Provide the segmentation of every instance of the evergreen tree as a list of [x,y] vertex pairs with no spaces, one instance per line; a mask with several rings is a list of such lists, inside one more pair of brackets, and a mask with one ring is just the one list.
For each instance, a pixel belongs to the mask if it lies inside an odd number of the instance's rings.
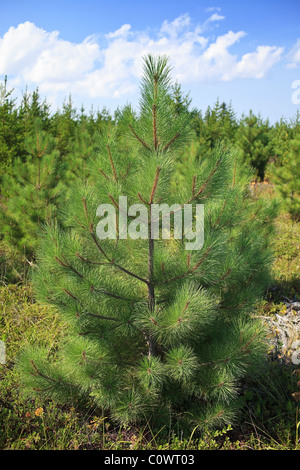
[[281,119],[280,121],[275,123],[273,127],[270,129],[269,150],[269,160],[266,167],[266,171],[265,176],[268,180],[269,166],[273,163],[278,164],[284,160],[285,160],[287,155],[290,150],[290,143],[293,138],[293,130],[292,126],[288,124],[285,120]]
[[172,92],[171,99],[173,100],[175,108],[175,111],[178,115],[182,112],[190,112],[190,106],[192,101],[189,96],[189,93],[184,95],[183,90],[182,92],[181,86],[178,82],[174,82],[176,83],[172,86]]
[[299,137],[289,141],[289,150],[287,150],[285,145],[284,152],[276,159],[275,159],[268,165],[267,172],[268,177],[275,186],[275,190],[279,194],[282,204],[283,209],[291,214],[296,220],[300,220],[300,139]]
[[56,138],[57,142],[57,149],[61,155],[62,159],[70,155],[70,148],[71,144],[74,139],[77,125],[77,117],[78,119],[76,108],[74,108],[71,96],[70,95],[68,101],[64,101],[63,105],[62,110],[58,110],[55,114],[53,118],[53,123],[51,133]]
[[4,83],[0,85],[0,178],[5,172],[9,171],[11,165],[15,158],[24,152],[22,126],[22,124],[18,114],[18,110],[16,106],[15,99],[10,98],[14,90],[7,91],[7,77],[5,77]]
[[236,144],[241,149],[242,155],[242,160],[255,169],[256,175],[260,180],[264,180],[265,169],[269,158],[269,125],[268,121],[264,122],[260,116],[255,116],[251,110],[247,117],[243,117],[240,123],[236,136]]
[[89,132],[86,124],[83,120],[75,130],[74,140],[70,141],[68,153],[66,160],[66,166],[67,170],[66,175],[66,184],[69,186],[76,182],[85,184],[90,174],[91,159],[96,145],[94,137]]
[[[102,134],[94,169],[96,177],[91,185],[77,185],[62,213],[63,224],[50,224],[46,229],[39,253],[38,266],[33,273],[33,281],[39,301],[55,306],[69,325],[69,333],[53,357],[47,346],[43,349],[29,348],[19,357],[19,369],[22,381],[29,393],[65,401],[83,396],[92,400],[117,420],[123,423],[151,420],[152,425],[178,420],[181,426],[222,426],[233,421],[238,403],[238,396],[242,377],[264,357],[264,330],[250,315],[251,309],[268,284],[269,255],[268,242],[272,216],[270,207],[264,202],[251,200],[246,190],[248,179],[240,168],[235,153],[228,147],[216,146],[209,158],[194,161],[173,193],[174,163],[178,151],[186,145],[191,136],[191,119],[188,113],[176,113],[171,99],[171,77],[167,58],[146,56],[141,87],[140,112],[136,119],[127,109],[124,117],[129,125],[126,140],[130,145],[130,152],[118,152],[125,140],[117,138],[117,130],[114,126],[107,135]],[[187,243],[192,238],[184,223],[184,236],[180,237],[178,227],[183,220],[183,209],[191,206],[196,217],[198,204],[204,204],[204,245],[193,250]],[[166,218],[158,211],[162,232],[153,234],[156,204],[173,206],[169,232],[163,224]],[[120,197],[127,197],[128,211],[119,205]],[[97,209],[102,203],[109,204],[104,211]],[[123,230],[124,223],[131,235]]]
[[34,130],[37,121],[39,121],[39,124],[42,130],[49,131],[51,127],[50,106],[46,101],[47,100],[42,101],[39,92],[38,88],[30,94],[27,90],[23,96],[19,109],[19,116],[22,121],[24,135],[27,136],[31,134]]
[[212,153],[213,149],[221,142],[233,143],[238,125],[236,121],[235,113],[233,112],[231,104],[229,106],[222,102],[221,104],[218,98],[212,109],[209,105],[206,111],[204,117],[198,115],[198,124],[196,127],[198,142],[200,146],[199,150],[201,154],[207,155],[208,153]]
[[55,142],[50,135],[41,129],[41,124],[39,120],[35,122],[34,130],[25,140],[25,147],[27,151],[27,157],[25,162],[19,158],[15,158],[10,173],[3,176],[2,189],[2,197],[0,214],[2,229],[2,238],[7,245],[15,247],[29,258],[32,257],[38,245],[38,234],[40,227],[56,213],[56,206],[59,199],[62,186],[59,177],[61,168],[59,155],[55,148]]

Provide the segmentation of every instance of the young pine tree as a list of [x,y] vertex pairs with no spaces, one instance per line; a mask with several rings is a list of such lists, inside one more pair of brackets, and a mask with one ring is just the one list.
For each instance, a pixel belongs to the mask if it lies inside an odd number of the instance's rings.
[[16,105],[16,100],[11,97],[13,90],[7,91],[7,77],[5,77],[4,84],[0,83],[0,180],[1,182],[2,175],[10,171],[12,163],[17,156],[23,153],[24,149],[23,142],[24,133],[22,127],[22,121]]
[[54,217],[63,186],[60,180],[60,173],[61,167],[59,155],[55,148],[55,143],[51,136],[41,129],[40,120],[35,122],[33,132],[25,140],[25,146],[27,153],[26,161],[22,161],[21,158],[15,158],[10,173],[3,176],[2,187],[2,197],[0,209],[0,218],[2,227],[1,234],[6,245],[15,247],[29,259],[33,257],[39,243],[38,234],[42,225]]
[[240,147],[242,160],[247,164],[252,166],[256,173],[256,177],[261,180],[264,180],[266,166],[269,159],[269,155],[270,151],[269,146],[270,134],[268,121],[264,122],[260,116],[255,116],[251,110],[249,115],[241,119],[236,135],[236,144],[239,149]]
[[290,141],[288,144],[289,149],[280,155],[279,158],[270,163],[267,168],[267,173],[270,180],[275,186],[275,189],[282,202],[282,208],[289,213],[296,220],[300,220],[300,138],[298,137]]
[[[140,113],[136,120],[127,109],[128,134],[126,139],[117,138],[116,129],[101,137],[98,157],[94,163],[96,179],[94,184],[74,188],[69,204],[63,210],[63,226],[48,225],[39,254],[38,268],[33,273],[35,290],[40,301],[54,306],[69,325],[68,334],[53,357],[48,347],[41,349],[30,347],[20,355],[19,365],[22,381],[30,394],[34,393],[66,402],[81,396],[94,402],[121,423],[151,422],[152,426],[177,420],[183,426],[222,426],[233,421],[236,412],[241,381],[249,369],[259,363],[265,352],[264,333],[260,325],[249,315],[254,303],[263,292],[268,282],[269,251],[267,246],[271,219],[270,208],[264,203],[251,200],[245,188],[245,179],[233,152],[228,148],[216,147],[210,158],[197,160],[186,171],[185,179],[172,194],[176,153],[186,144],[190,134],[190,113],[178,113],[169,97],[171,86],[170,69],[166,58],[147,56],[144,62],[144,73],[141,84]],[[204,245],[198,249],[187,249],[187,232],[181,239],[175,226],[175,215],[189,205],[196,209],[196,204],[204,204]],[[170,237],[152,236],[154,204],[176,204],[171,222]],[[119,152],[119,146],[131,136],[131,152]],[[127,197],[128,211],[119,205],[119,196]],[[107,239],[99,235],[99,226],[107,230]],[[103,203],[108,204],[106,213],[96,209]],[[128,224],[128,237],[122,229]]]
[[89,163],[93,156],[95,149],[95,145],[94,138],[82,123],[76,130],[74,138],[71,142],[70,147],[69,154],[66,159],[66,182],[68,186],[76,183],[85,185],[90,175],[90,170],[91,164]]

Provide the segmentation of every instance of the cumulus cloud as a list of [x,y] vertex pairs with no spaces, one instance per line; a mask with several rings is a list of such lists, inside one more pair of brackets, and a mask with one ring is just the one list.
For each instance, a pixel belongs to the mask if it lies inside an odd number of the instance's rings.
[[131,28],[131,25],[127,24],[124,24],[124,25],[114,32],[111,32],[106,35],[106,38],[109,39],[113,39],[119,37],[127,37],[129,32]]
[[289,62],[287,65],[288,68],[295,68],[300,65],[300,39],[298,39],[296,43],[288,55],[289,61]]
[[11,27],[4,36],[0,40],[0,73],[14,74],[23,73],[30,69],[35,63],[41,53],[53,43],[57,42],[58,34],[60,34],[56,31],[49,33],[37,27],[32,23],[28,22],[19,25],[17,28]]
[[60,39],[57,30],[50,33],[36,26],[30,22],[25,22],[16,28],[12,27],[7,32],[0,41],[0,74],[11,75],[20,79],[29,84],[33,83],[46,86],[52,84],[54,88],[58,87],[62,88],[75,80],[82,78],[88,73],[93,70],[95,63],[100,60],[103,54],[98,45],[92,37],[86,38],[82,43],[76,44]]
[[176,39],[181,32],[186,31],[186,29],[190,27],[191,23],[191,20],[188,14],[184,14],[177,18],[171,22],[168,22],[166,19],[163,23],[160,30],[160,34],[166,34]]
[[233,68],[229,72],[224,75],[224,79],[229,80],[235,78],[254,78],[259,79],[264,77],[269,69],[273,67],[276,63],[280,61],[284,51],[284,47],[268,46],[258,46],[255,52],[248,53],[243,55],[240,61],[235,64]]
[[221,15],[217,14],[219,13],[215,13],[211,15],[206,21],[206,23],[218,21],[225,19],[225,17]]
[[[72,43],[61,38],[58,31],[48,32],[28,21],[15,28],[11,27],[0,40],[0,75],[7,75],[18,84],[23,83],[30,86],[38,86],[41,91],[53,95],[60,92],[76,94],[93,98],[101,97],[114,98],[133,94],[137,90],[141,67],[141,58],[148,52],[169,55],[172,64],[174,79],[186,85],[212,80],[226,80],[250,78],[263,78],[267,73],[282,57],[283,49],[279,47],[263,45],[239,57],[231,52],[231,48],[247,35],[244,31],[229,31],[212,39],[207,32],[208,28],[214,27],[225,18],[218,13],[218,7],[212,7],[213,14],[202,23],[195,24],[187,13],[171,21],[165,20],[158,31],[132,31],[130,24],[124,24],[118,29],[101,37],[101,46],[97,36],[90,36],[80,43]],[[295,51],[294,62],[298,59],[300,47]]]

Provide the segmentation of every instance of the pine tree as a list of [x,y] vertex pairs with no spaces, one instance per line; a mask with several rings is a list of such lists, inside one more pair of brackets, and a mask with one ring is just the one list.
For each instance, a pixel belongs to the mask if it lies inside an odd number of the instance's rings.
[[212,109],[209,105],[203,117],[199,112],[195,127],[197,135],[197,139],[199,146],[199,152],[206,155],[212,152],[215,146],[219,145],[220,142],[232,144],[234,141],[238,125],[236,121],[235,113],[233,112],[231,104],[227,105],[223,101],[221,104],[218,98]]
[[10,170],[11,165],[15,158],[24,152],[23,138],[22,125],[16,105],[16,100],[11,98],[13,90],[7,90],[7,77],[5,77],[4,83],[0,85],[0,162],[1,166],[0,171],[0,179],[2,175]]
[[70,145],[75,136],[76,129],[77,123],[77,118],[78,118],[76,109],[74,107],[71,95],[70,94],[68,101],[65,100],[63,104],[62,110],[58,110],[53,117],[52,135],[57,139],[57,148],[62,158],[67,157],[70,151]]
[[66,177],[66,182],[68,186],[72,185],[74,182],[85,184],[90,174],[91,158],[92,160],[96,145],[94,137],[89,132],[85,123],[80,123],[76,129],[74,138],[69,145],[69,153],[66,159],[66,166],[67,170]]
[[67,148],[67,154],[65,157],[66,174],[65,179],[68,186],[72,185],[74,181],[80,184],[86,184],[88,179],[92,179],[93,176],[91,172],[92,164],[98,144],[97,143],[99,134],[105,133],[109,133],[111,129],[115,127],[116,123],[108,113],[108,111],[104,108],[101,113],[98,111],[96,121],[91,115],[89,119],[84,113],[84,111],[82,107],[79,121],[75,121],[76,125],[73,131],[73,136],[69,141]]
[[260,116],[255,116],[251,110],[248,116],[242,118],[236,135],[236,143],[242,152],[242,159],[246,164],[250,165],[255,169],[257,178],[264,181],[265,170],[269,157],[269,125],[268,121],[264,122]]
[[31,133],[25,139],[25,147],[27,154],[25,162],[20,158],[15,158],[10,172],[3,176],[2,187],[2,195],[0,217],[2,228],[2,238],[7,246],[15,247],[30,260],[38,246],[38,234],[41,227],[45,222],[50,220],[56,213],[57,204],[63,187],[60,177],[61,165],[59,155],[55,148],[55,140],[42,129],[41,122],[37,120]]
[[268,165],[267,172],[268,177],[275,186],[275,189],[282,202],[282,209],[290,213],[295,220],[300,220],[300,138],[298,137],[290,141],[283,146],[284,149],[277,159],[275,159]]
[[282,118],[280,121],[275,123],[273,127],[270,129],[269,152],[269,160],[266,167],[265,178],[268,179],[269,168],[272,163],[278,164],[285,159],[287,155],[290,150],[290,143],[293,138],[293,127],[284,120]]
[[35,127],[37,121],[39,124],[40,128],[44,131],[49,131],[51,126],[50,105],[45,101],[47,100],[42,101],[39,92],[38,88],[31,93],[26,90],[23,96],[19,109],[19,116],[22,122],[23,128],[23,132],[25,136],[31,135]]
[[[136,118],[126,109],[127,131],[125,142],[130,142],[130,152],[120,152],[124,139],[118,139],[116,127],[101,137],[98,156],[94,163],[95,179],[93,184],[74,188],[72,196],[62,212],[62,225],[51,224],[46,228],[38,258],[38,266],[33,273],[33,282],[39,301],[54,306],[69,325],[68,335],[54,356],[47,347],[39,350],[33,346],[23,351],[19,359],[19,370],[22,382],[29,393],[62,401],[74,401],[82,397],[93,401],[115,419],[123,423],[151,421],[152,426],[178,421],[181,426],[221,426],[234,421],[241,381],[250,370],[259,364],[265,353],[264,330],[250,315],[252,307],[269,282],[269,263],[268,236],[271,230],[272,210],[265,202],[252,200],[248,195],[244,170],[240,169],[236,155],[229,147],[216,146],[210,157],[197,160],[187,169],[184,182],[180,182],[172,193],[176,155],[190,140],[191,125],[189,113],[177,113],[171,99],[171,75],[167,58],[147,56],[144,62],[144,73],[141,84],[140,112]],[[183,237],[178,231],[184,208],[192,207],[194,215],[199,216],[197,208],[204,203],[204,245],[194,250],[187,243],[192,238],[186,228]],[[169,231],[153,234],[156,204],[173,206]],[[127,197],[128,211],[120,203],[120,197]],[[108,204],[104,211],[96,209],[103,203]],[[161,226],[166,218],[159,214]],[[129,235],[122,229],[127,225]]]

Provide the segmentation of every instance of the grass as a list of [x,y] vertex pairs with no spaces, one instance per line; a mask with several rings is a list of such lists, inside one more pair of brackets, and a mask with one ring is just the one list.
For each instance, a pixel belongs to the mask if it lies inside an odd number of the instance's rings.
[[[4,341],[6,346],[6,364],[0,366],[0,449],[9,450],[70,450],[93,449],[118,450],[253,450],[300,450],[300,420],[299,405],[300,369],[291,365],[272,360],[266,362],[264,379],[252,377],[245,382],[242,398],[244,404],[242,420],[234,426],[216,431],[204,432],[199,436],[196,429],[187,437],[182,436],[180,430],[164,428],[155,433],[148,425],[143,428],[117,426],[95,408],[88,408],[60,406],[53,402],[40,402],[36,399],[26,399],[22,396],[14,366],[16,356],[20,348],[27,343],[43,345],[54,351],[60,337],[66,333],[66,327],[59,318],[56,312],[35,302],[32,293],[30,283],[25,281],[13,284],[2,281],[0,288],[0,340]],[[272,267],[274,280],[262,302],[258,305],[255,314],[263,316],[278,314],[285,315],[284,299],[299,299],[300,235],[300,224],[295,222],[287,214],[281,214],[276,221],[276,235],[274,241],[275,261]],[[12,266],[4,267],[5,272]]]

